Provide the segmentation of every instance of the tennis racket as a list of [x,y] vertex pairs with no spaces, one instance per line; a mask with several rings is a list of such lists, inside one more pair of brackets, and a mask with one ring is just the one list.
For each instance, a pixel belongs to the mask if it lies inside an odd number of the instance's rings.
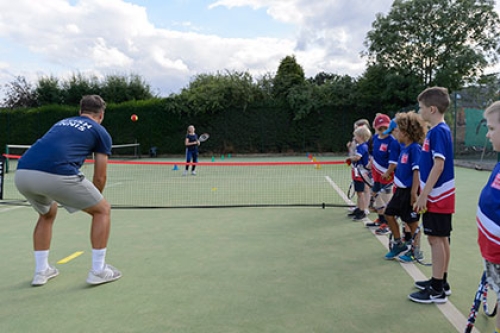
[[350,184],[349,189],[348,187],[347,195],[348,199],[352,199],[354,197],[355,193],[355,187],[354,182],[353,180]]
[[[409,247],[408,251],[411,251],[412,255],[412,258],[418,263],[425,266],[431,266],[432,264],[428,262],[425,262],[423,258],[419,255],[420,249],[420,247],[416,245],[416,239],[418,236],[421,229],[421,225],[419,225],[413,234],[412,237],[409,242]],[[389,235],[389,250],[393,250],[392,249],[394,245],[393,235],[391,232]]]
[[374,212],[385,207],[386,206],[380,207],[375,207],[375,204],[376,200],[381,193],[390,193],[391,190],[392,192],[393,182],[390,183],[386,184],[385,184],[381,187],[379,191],[376,192],[372,195],[370,197],[369,209]]
[[431,266],[432,264],[433,263],[429,262],[424,261],[424,258],[419,255],[420,251],[420,246],[416,245],[416,239],[421,231],[422,225],[423,224],[419,224],[419,225],[415,231],[412,236],[411,243],[412,256],[415,261],[420,264],[424,266]]
[[486,278],[486,272],[483,272],[479,285],[478,289],[476,292],[467,322],[465,333],[471,333],[474,326],[475,322],[481,303],[483,304],[483,310],[488,317],[492,317],[496,315],[497,309],[497,304],[496,302],[492,312],[490,312],[487,298],[488,288],[488,284]]
[[210,137],[211,136],[207,133],[204,133],[200,135],[198,139],[201,142],[199,143],[207,141]]
[[365,184],[369,186],[371,188],[373,185],[373,178],[371,172],[371,170],[366,168],[361,165],[359,165],[354,167],[355,169],[355,174],[356,176],[360,176]]

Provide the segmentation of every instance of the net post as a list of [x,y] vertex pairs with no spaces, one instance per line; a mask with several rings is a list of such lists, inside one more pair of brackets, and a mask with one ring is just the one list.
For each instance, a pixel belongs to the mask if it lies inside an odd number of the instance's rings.
[[[5,168],[2,168],[2,170],[6,173],[8,173],[8,159],[6,159],[5,164]],[[7,143],[5,146],[5,154],[8,155],[9,155],[9,147]],[[1,164],[1,160],[0,162]]]
[[3,200],[4,186],[4,178],[6,162],[6,157],[2,155],[0,155],[0,200]]

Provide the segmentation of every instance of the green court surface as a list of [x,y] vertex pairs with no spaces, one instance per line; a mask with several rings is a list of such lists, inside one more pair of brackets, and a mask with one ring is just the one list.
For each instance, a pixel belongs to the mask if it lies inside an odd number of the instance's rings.
[[[376,236],[359,222],[354,222],[347,218],[345,208],[230,208],[180,209],[114,209],[112,215],[112,231],[106,260],[124,273],[121,279],[110,284],[90,287],[85,282],[91,259],[89,239],[89,217],[83,213],[69,214],[61,209],[55,225],[50,261],[54,263],[78,251],[85,253],[64,264],[55,264],[61,274],[42,287],[30,287],[34,264],[31,237],[36,215],[28,206],[0,206],[2,256],[0,263],[3,268],[0,283],[0,332],[188,332],[193,333],[260,332],[373,332],[462,332],[482,271],[482,264],[476,240],[475,210],[479,192],[490,173],[456,167],[457,205],[451,244],[452,256],[448,277],[453,291],[446,306],[457,308],[458,314],[445,315],[441,310],[444,306],[417,304],[409,301],[406,296],[413,291],[413,277],[397,261],[384,261],[386,238]],[[476,326],[482,332],[493,332],[494,321],[479,313]],[[425,276],[429,276],[430,268],[419,265],[405,264]]]

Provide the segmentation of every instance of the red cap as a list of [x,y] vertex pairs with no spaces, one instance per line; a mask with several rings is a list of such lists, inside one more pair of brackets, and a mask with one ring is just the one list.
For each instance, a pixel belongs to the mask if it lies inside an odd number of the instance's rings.
[[388,115],[382,114],[377,114],[373,123],[373,127],[376,129],[377,129],[382,126],[384,126],[388,128],[391,121],[391,120]]

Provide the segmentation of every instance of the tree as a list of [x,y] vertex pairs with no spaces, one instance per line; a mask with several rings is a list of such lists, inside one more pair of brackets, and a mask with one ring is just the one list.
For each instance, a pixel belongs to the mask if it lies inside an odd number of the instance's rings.
[[251,103],[259,92],[258,88],[253,83],[252,76],[247,72],[232,72],[226,71],[226,73],[206,74],[201,74],[197,75],[187,88],[183,89],[177,98],[183,100],[189,108],[184,111],[198,113],[212,113],[232,108],[245,111],[249,103]]
[[287,56],[281,60],[277,73],[274,79],[273,92],[274,96],[278,98],[286,98],[289,91],[292,87],[297,86],[304,84],[305,80],[305,76],[303,68],[298,64],[294,56]]
[[64,96],[62,91],[59,85],[59,80],[53,76],[48,77],[43,77],[38,80],[37,85],[36,92],[37,90],[38,101],[39,105],[62,104],[64,103]]
[[[69,80],[62,82],[62,88],[64,96],[64,104],[69,105],[78,105],[83,95],[87,95],[96,94],[100,95],[101,92],[99,80],[96,76],[87,77],[80,73],[73,73]],[[106,101],[109,103],[110,101]]]
[[405,75],[399,74],[395,71],[380,65],[372,65],[367,67],[364,73],[358,80],[357,84],[358,92],[356,100],[360,109],[365,110],[370,110],[372,114],[381,113],[392,115],[402,108],[416,103],[416,99],[419,93],[424,87],[416,75],[409,74]]
[[377,64],[393,70],[398,74],[405,76],[412,73],[418,77],[423,86],[441,85],[453,91],[458,89],[468,83],[477,81],[487,67],[497,63],[498,59],[497,49],[499,45],[499,18],[494,8],[495,0],[395,0],[388,15],[378,14],[372,25],[373,29],[368,33],[364,43],[367,48],[363,55],[367,57],[369,65]]
[[119,103],[132,100],[145,100],[153,98],[150,86],[138,75],[130,75],[129,77],[116,75],[107,75],[101,85],[101,96],[107,101],[111,101],[115,103]]
[[3,99],[2,106],[10,108],[29,107],[33,107],[37,106],[37,95],[36,90],[30,83],[26,81],[26,78],[22,76],[18,76],[15,80],[5,85],[6,90],[5,95]]

